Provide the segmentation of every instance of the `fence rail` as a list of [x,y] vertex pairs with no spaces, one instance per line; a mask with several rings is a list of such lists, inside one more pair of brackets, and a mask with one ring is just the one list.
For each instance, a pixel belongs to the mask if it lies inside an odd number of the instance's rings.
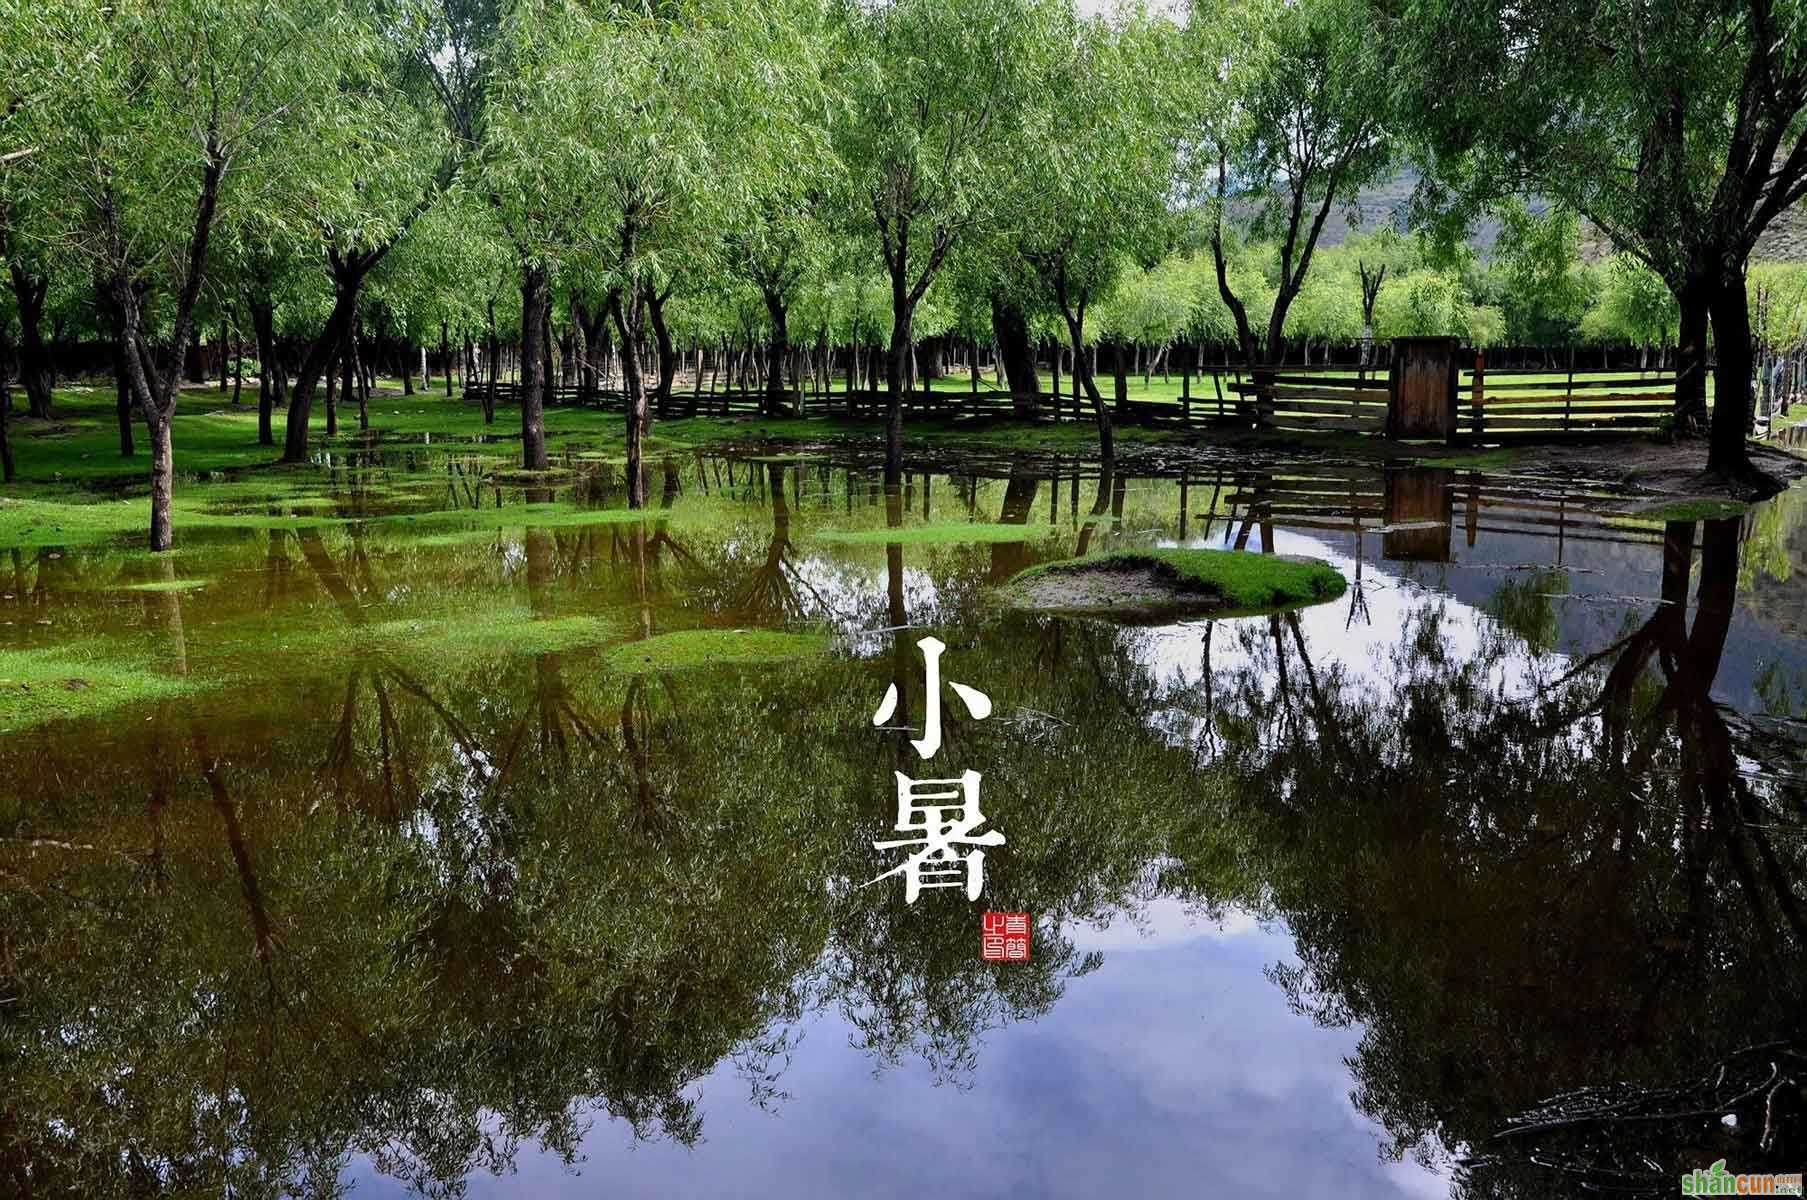
[[[1624,371],[1463,370],[1459,374],[1451,441],[1501,443],[1659,431],[1671,415],[1675,375]],[[1388,431],[1389,380],[1368,372],[1354,373],[1258,371],[1249,381],[1214,381],[1215,401],[1184,386],[1179,400],[1105,400],[1115,422],[1186,430],[1224,423],[1246,427],[1350,432],[1382,436]],[[913,416],[955,420],[1011,417],[1020,413],[1022,396],[975,387],[970,389],[912,390],[904,394],[905,411]],[[784,393],[777,411],[783,415],[873,417],[885,413],[890,393],[881,389],[824,390],[812,386]],[[658,415],[741,415],[771,411],[772,402],[761,389],[705,390],[678,386],[666,397],[652,398]],[[626,398],[620,388],[549,387],[546,398],[551,406],[583,406],[621,412]],[[1039,393],[1033,400],[1040,419],[1091,419],[1090,404],[1070,394]],[[521,388],[518,382],[498,382],[493,388],[496,403],[518,402]],[[466,399],[482,401],[491,389],[480,381],[465,388]]]
[[1676,378],[1673,374],[1637,374],[1621,371],[1589,372],[1545,372],[1562,378],[1491,383],[1484,368],[1465,372],[1458,393],[1458,440],[1499,442],[1616,433],[1656,433],[1671,416]]

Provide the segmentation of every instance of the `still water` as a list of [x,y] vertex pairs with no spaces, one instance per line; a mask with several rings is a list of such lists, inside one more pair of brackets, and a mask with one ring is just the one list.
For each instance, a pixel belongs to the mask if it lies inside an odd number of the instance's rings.
[[[0,560],[0,648],[44,664],[88,715],[51,721],[20,701],[0,741],[0,1186],[31,1195],[1063,1196],[1503,1196],[1676,1193],[1679,1174],[1725,1157],[1733,1170],[1799,1171],[1803,1153],[1803,738],[1807,699],[1807,490],[1730,519],[1659,521],[1589,480],[1171,451],[1116,462],[996,453],[914,462],[902,492],[885,495],[879,465],[844,447],[754,446],[660,463],[647,520],[625,518],[618,468],[577,457],[526,493],[480,461],[419,446],[360,452],[283,496],[255,476],[187,485],[261,528],[194,531],[158,563],[117,548],[34,546]],[[1149,545],[1220,546],[1326,558],[1352,585],[1338,601],[1275,615],[1136,625],[1014,612],[995,591],[1020,568],[1080,552]],[[983,900],[868,881],[894,865],[895,770],[921,775],[922,636],[944,641],[943,671],[992,697],[985,723],[950,702],[936,773],[981,770],[985,816],[1009,841],[988,853]],[[1035,924],[1031,962],[980,961],[984,910],[1027,911]],[[887,685],[900,689],[900,717],[872,726]]]

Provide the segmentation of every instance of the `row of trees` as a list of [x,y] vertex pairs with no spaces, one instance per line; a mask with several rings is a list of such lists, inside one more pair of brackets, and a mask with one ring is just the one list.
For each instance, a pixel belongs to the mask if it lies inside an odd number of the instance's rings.
[[[183,357],[203,326],[251,326],[259,345],[262,440],[272,444],[277,387],[287,402],[282,459],[306,461],[315,400],[336,369],[348,379],[372,328],[408,343],[485,344],[491,372],[511,323],[520,354],[524,466],[547,465],[542,411],[556,340],[589,371],[619,346],[633,505],[644,504],[640,447],[684,345],[731,328],[764,341],[771,402],[782,403],[804,345],[862,348],[888,388],[887,445],[895,474],[914,346],[928,327],[990,331],[1014,391],[1035,399],[1034,331],[1064,340],[1108,455],[1112,428],[1083,349],[1100,336],[1154,345],[1185,332],[1225,338],[1248,367],[1284,360],[1289,339],[1345,340],[1351,330],[1449,328],[1482,343],[1568,317],[1575,271],[1563,258],[1583,218],[1620,248],[1598,321],[1660,345],[1672,303],[1684,409],[1703,398],[1709,318],[1718,337],[1721,405],[1709,465],[1745,471],[1743,400],[1753,365],[1746,266],[1757,236],[1807,190],[1807,52],[1793,1],[1638,3],[1604,24],[1593,5],[1544,0],[1503,20],[1493,6],[1432,0],[1198,0],[1176,17],[1126,5],[1086,17],[1068,0],[786,0],[584,4],[563,0],[130,0],[115,4],[0,2],[0,225],[32,411],[48,412],[45,312],[77,302],[116,348],[122,451],[140,417],[152,444],[152,547],[170,546],[171,430]],[[1319,249],[1328,218],[1408,158],[1428,170],[1413,207],[1426,244],[1373,237],[1336,256]],[[1464,268],[1459,241],[1481,212],[1505,208],[1505,253],[1490,273]],[[1553,216],[1526,216],[1525,194],[1553,199]],[[1182,322],[1160,303],[1164,289],[1184,298]]]

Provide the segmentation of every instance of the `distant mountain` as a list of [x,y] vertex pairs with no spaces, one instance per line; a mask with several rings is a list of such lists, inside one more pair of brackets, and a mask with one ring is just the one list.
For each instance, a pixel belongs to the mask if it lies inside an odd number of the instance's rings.
[[[1360,191],[1355,207],[1334,209],[1327,219],[1320,243],[1329,247],[1340,243],[1352,233],[1388,226],[1404,231],[1410,213],[1411,199],[1421,176],[1407,168],[1381,184]],[[1807,262],[1807,203],[1784,212],[1759,241],[1754,256],[1757,261]],[[1485,257],[1500,237],[1501,223],[1489,217],[1470,233],[1469,244]],[[1583,257],[1592,260],[1608,255],[1612,246],[1594,229],[1583,226]],[[1535,199],[1531,204],[1534,211],[1546,206]]]

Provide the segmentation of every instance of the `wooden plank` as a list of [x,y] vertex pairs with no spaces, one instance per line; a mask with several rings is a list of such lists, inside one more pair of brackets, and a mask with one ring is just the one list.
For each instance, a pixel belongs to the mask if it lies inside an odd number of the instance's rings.
[[1384,407],[1388,401],[1388,392],[1384,389],[1365,388],[1359,389],[1313,388],[1290,386],[1275,386],[1267,390],[1277,402],[1292,399],[1330,400],[1347,404],[1372,404]]
[[1274,412],[1319,413],[1329,415],[1371,417],[1384,420],[1386,412],[1385,405],[1352,405],[1344,401],[1330,400],[1307,400],[1287,398],[1276,398],[1273,402]]
[[[1589,380],[1577,379],[1572,386],[1576,391],[1616,387],[1639,389],[1648,388],[1654,393],[1666,390],[1673,391],[1674,379],[1609,378]],[[1565,394],[1569,386],[1563,381],[1537,381],[1497,384],[1489,382],[1484,385],[1484,393],[1549,391],[1559,395]]]
[[1667,397],[1656,397],[1629,395],[1617,395],[1605,397],[1575,398],[1572,402],[1541,398],[1503,403],[1487,400],[1482,406],[1488,421],[1501,417],[1548,412],[1593,413],[1619,413],[1631,411],[1667,412],[1672,408]]
[[1303,416],[1275,414],[1270,419],[1270,424],[1280,427],[1311,429],[1326,429],[1373,433],[1378,434],[1384,427],[1384,418],[1343,418],[1316,416]]

